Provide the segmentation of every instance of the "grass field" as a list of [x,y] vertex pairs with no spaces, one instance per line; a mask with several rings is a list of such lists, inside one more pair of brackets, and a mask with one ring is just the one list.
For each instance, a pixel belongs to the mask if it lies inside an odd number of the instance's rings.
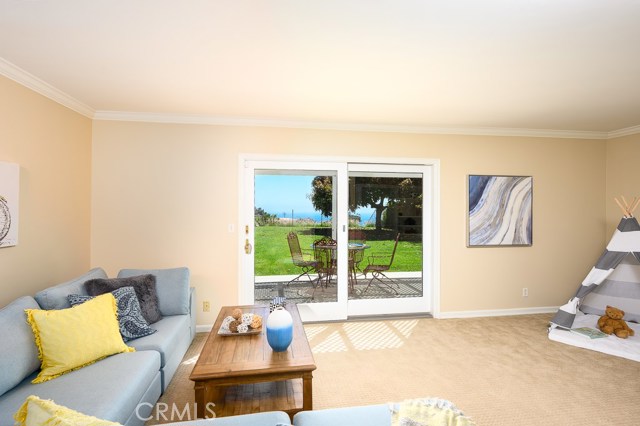
[[[301,248],[312,255],[312,243],[321,236],[315,235],[308,235],[304,232],[310,228],[302,227],[276,226],[255,227],[255,275],[260,276],[298,274],[301,269],[292,264],[286,236],[291,231],[297,232]],[[422,244],[418,242],[402,241],[402,237],[399,242],[391,270],[393,272],[422,271]],[[369,248],[365,250],[363,263],[361,265],[362,270],[367,263],[367,256],[391,254],[393,248],[394,240],[384,240],[380,241],[366,241]]]

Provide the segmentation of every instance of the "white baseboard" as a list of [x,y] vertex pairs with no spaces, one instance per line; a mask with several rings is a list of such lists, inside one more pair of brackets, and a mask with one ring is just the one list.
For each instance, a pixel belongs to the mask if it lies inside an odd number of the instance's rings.
[[[560,306],[555,306],[553,307],[543,307],[523,308],[492,310],[466,311],[457,311],[441,312],[433,318],[442,319],[467,318],[484,317],[505,316],[522,315],[535,314],[556,313]],[[214,324],[196,325],[196,332],[210,332]]]
[[437,318],[440,319],[467,318],[501,316],[524,315],[531,314],[555,313],[559,307],[555,307],[544,307],[522,308],[509,309],[491,310],[469,311],[458,311],[440,312]]
[[206,324],[204,325],[196,325],[196,332],[209,332],[212,330],[213,326],[213,324]]

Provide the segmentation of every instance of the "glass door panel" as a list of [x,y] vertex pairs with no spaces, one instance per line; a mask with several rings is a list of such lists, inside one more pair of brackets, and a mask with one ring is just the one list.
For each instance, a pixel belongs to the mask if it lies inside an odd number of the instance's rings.
[[337,302],[337,250],[333,192],[335,175],[306,172],[294,173],[290,171],[257,170],[254,179],[255,222],[254,243],[255,247],[254,264],[254,299],[256,303],[268,303],[275,297],[286,297],[287,301],[294,303]]
[[[346,167],[329,163],[303,164],[299,166],[285,162],[247,162],[245,174],[247,193],[253,195],[250,200],[252,215],[248,219],[249,224],[248,239],[254,250],[244,258],[243,274],[253,282],[251,294],[247,294],[246,303],[268,304],[278,297],[286,297],[286,302],[297,304],[303,321],[309,321],[346,318],[346,286],[343,290],[346,273],[338,246],[345,237],[340,235],[339,224],[343,220],[337,207],[340,200],[339,174],[346,176]],[[347,198],[345,188],[343,197]]]
[[423,231],[425,220],[423,203],[430,203],[429,197],[425,197],[425,175],[429,172],[428,168],[394,165],[353,164],[349,170],[349,242],[348,246],[349,276],[349,315],[372,315],[425,312],[429,310],[429,299],[426,295],[424,273],[425,263],[424,248],[426,235]]

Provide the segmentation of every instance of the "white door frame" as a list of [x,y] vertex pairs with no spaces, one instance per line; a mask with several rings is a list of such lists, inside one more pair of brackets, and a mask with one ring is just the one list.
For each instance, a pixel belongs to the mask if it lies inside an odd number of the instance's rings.
[[434,251],[432,245],[433,232],[432,227],[433,209],[432,196],[433,188],[432,175],[433,169],[431,165],[415,164],[406,164],[386,163],[382,164],[362,163],[348,163],[349,172],[384,173],[399,174],[398,177],[410,175],[416,173],[422,175],[422,189],[423,199],[427,201],[427,205],[423,205],[422,224],[423,245],[422,255],[423,293],[422,297],[373,299],[351,299],[348,303],[348,316],[369,316],[374,312],[378,315],[395,314],[431,313],[433,301],[432,284],[433,276],[428,272],[433,270],[433,260],[430,254]]
[[[239,258],[238,267],[238,298],[241,304],[254,304],[253,281],[254,277],[253,262],[248,262],[245,253],[245,245],[247,238],[252,242],[254,233],[253,212],[253,182],[246,179],[245,169],[247,162],[260,162],[260,168],[281,168],[283,162],[293,168],[312,170],[324,170],[328,163],[337,167],[341,164],[352,169],[357,170],[360,163],[363,167],[384,168],[386,164],[396,171],[402,171],[403,166],[430,166],[430,174],[423,179],[423,194],[429,194],[432,201],[427,209],[423,208],[423,231],[426,235],[423,240],[428,244],[423,246],[423,282],[428,283],[429,311],[436,319],[440,316],[440,159],[406,158],[355,157],[329,157],[251,154],[240,154],[239,159],[238,235]],[[306,304],[301,306],[301,315],[305,321],[310,321],[328,319],[346,319],[348,315],[360,315],[362,304],[357,300],[350,300],[348,311],[334,304]],[[344,249],[344,259],[339,260],[338,278],[346,282],[347,276],[347,253]],[[347,228],[348,220],[348,212],[338,212],[337,229]],[[348,237],[346,232],[337,232],[338,244],[345,244]],[[347,286],[343,286],[343,294],[338,294],[338,301],[347,301]],[[347,188],[338,188],[338,197],[347,197]],[[248,226],[248,235],[244,230]]]
[[[244,201],[241,201],[240,212],[243,235],[243,241],[241,245],[240,262],[241,268],[240,275],[240,298],[241,304],[254,304],[253,284],[254,280],[254,268],[253,255],[247,256],[245,252],[246,241],[254,242],[254,190],[253,181],[246,176],[255,176],[255,170],[309,171],[315,174],[336,173],[336,184],[334,188],[337,195],[334,199],[334,205],[347,205],[348,193],[347,164],[343,162],[315,161],[282,161],[278,159],[259,160],[253,159],[245,159],[241,164],[244,183],[243,189]],[[337,301],[333,302],[312,303],[298,304],[300,316],[305,321],[339,320],[347,318],[348,276],[348,261],[347,254],[338,250],[338,267],[337,271],[338,283]],[[333,214],[335,218],[333,225],[338,246],[346,246],[348,235],[347,231],[348,213],[346,209],[337,211]]]

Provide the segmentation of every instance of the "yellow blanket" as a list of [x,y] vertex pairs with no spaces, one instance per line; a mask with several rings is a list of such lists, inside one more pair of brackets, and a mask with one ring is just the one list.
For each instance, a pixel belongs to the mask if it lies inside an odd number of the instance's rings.
[[467,417],[449,401],[443,399],[431,398],[424,398],[420,399],[413,399],[390,405],[392,413],[392,426],[474,426],[475,424],[471,419]]

